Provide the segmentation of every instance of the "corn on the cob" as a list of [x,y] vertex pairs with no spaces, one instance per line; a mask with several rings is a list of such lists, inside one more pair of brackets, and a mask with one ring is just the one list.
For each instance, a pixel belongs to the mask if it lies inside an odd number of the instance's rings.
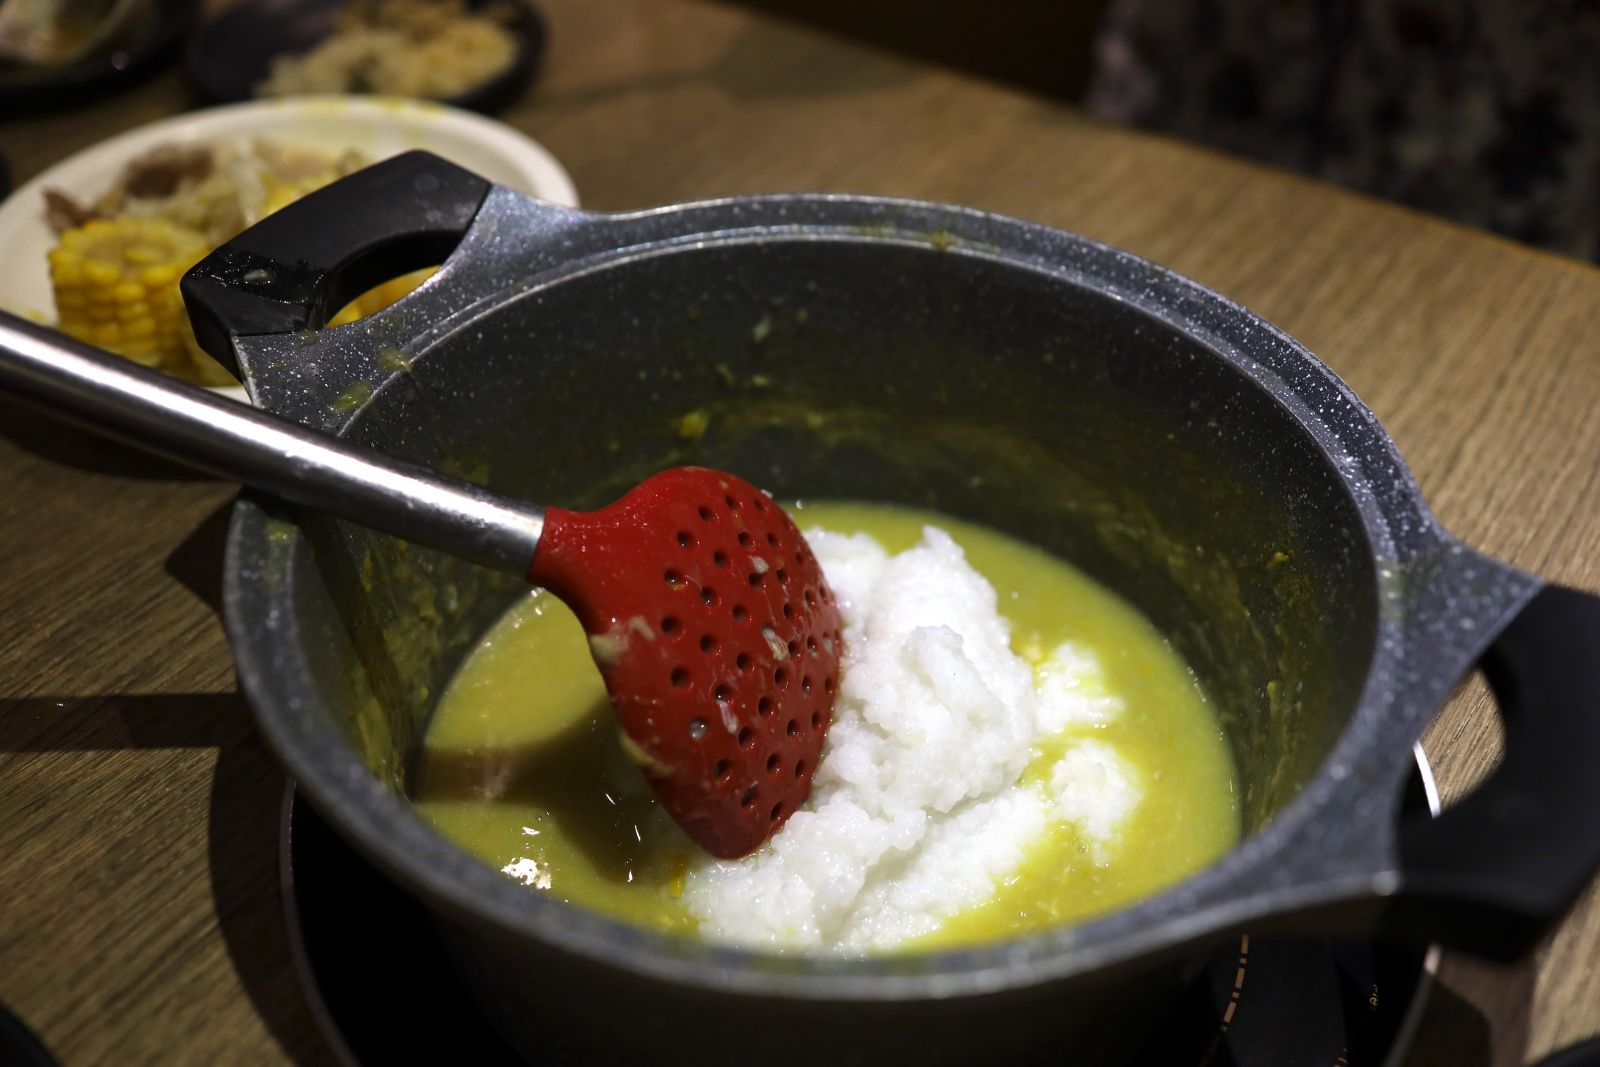
[[[233,379],[196,344],[176,285],[184,272],[210,250],[201,233],[162,218],[125,216],[95,220],[63,233],[48,257],[59,327],[68,334],[141,363],[204,385],[233,385]],[[328,323],[337,326],[373,314],[412,291],[436,270],[428,268],[387,281],[356,298]],[[276,198],[288,203],[309,190],[279,184]]]
[[327,325],[332,326],[343,325],[374,314],[394,303],[414,290],[435,273],[438,268],[430,267],[402,275],[373,287],[354,299],[331,318]]
[[209,251],[203,236],[164,220],[124,217],[94,220],[64,233],[48,257],[59,327],[72,336],[130,358],[136,362],[208,384],[227,382],[226,374],[194,346],[177,285],[183,273]]

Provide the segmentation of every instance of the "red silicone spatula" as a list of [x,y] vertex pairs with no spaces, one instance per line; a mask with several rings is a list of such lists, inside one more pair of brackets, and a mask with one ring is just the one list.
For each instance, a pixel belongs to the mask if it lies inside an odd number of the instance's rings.
[[666,808],[698,844],[718,857],[742,856],[760,845],[807,797],[833,707],[841,649],[839,611],[814,557],[788,515],[757,488],[727,473],[701,468],[677,468],[654,475],[613,504],[589,513],[549,509],[528,578],[568,602],[583,623],[632,752]]
[[761,492],[733,475],[701,468],[680,468],[657,474],[608,507],[586,513],[542,509],[373,452],[169,378],[0,312],[0,384],[90,428],[298,503],[526,577],[570,603],[583,624],[633,754],[668,811],[701,846],[718,857],[742,856],[761,845],[806,798],[830,718],[841,654],[839,613],[815,559],[786,513]]

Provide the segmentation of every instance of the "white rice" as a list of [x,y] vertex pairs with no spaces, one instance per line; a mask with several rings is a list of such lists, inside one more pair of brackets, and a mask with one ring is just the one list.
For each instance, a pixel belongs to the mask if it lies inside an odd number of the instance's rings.
[[856,952],[889,948],[935,929],[949,916],[985,902],[1022,862],[1029,848],[1057,821],[1073,824],[1099,866],[1112,861],[1121,826],[1141,795],[1135,770],[1108,742],[1074,738],[1044,782],[1020,782],[1044,738],[1109,722],[1121,711],[1121,701],[1106,691],[1093,653],[1068,645],[1055,649],[1036,672],[1010,648],[1009,623],[998,613],[995,592],[946,533],[928,526],[919,545],[892,557],[872,537],[813,530],[805,534],[839,599],[849,657],[843,666],[832,725],[810,798],[764,849],[739,861],[700,859],[689,873],[683,898],[707,937],[751,946]]

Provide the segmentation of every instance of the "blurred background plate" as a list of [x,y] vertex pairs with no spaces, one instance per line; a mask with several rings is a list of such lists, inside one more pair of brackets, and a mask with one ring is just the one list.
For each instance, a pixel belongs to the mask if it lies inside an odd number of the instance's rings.
[[[280,55],[304,53],[331,34],[348,5],[347,0],[240,0],[217,15],[191,36],[185,51],[185,67],[195,90],[210,101],[229,102],[252,98],[254,86],[267,77],[273,59]],[[546,33],[543,18],[526,0],[471,0],[467,6],[474,10],[495,6],[510,12],[506,27],[516,39],[517,53],[508,67],[468,92],[442,102],[487,113],[498,110],[515,101],[536,71],[543,54]]]
[[[482,116],[427,102],[381,97],[330,96],[286,98],[210,108],[139,127],[74,154],[21,186],[0,205],[0,247],[6,250],[7,270],[0,274],[0,308],[42,322],[53,323],[56,319],[46,255],[58,240],[45,215],[44,190],[54,188],[86,202],[106,191],[125,164],[159,145],[185,145],[258,139],[333,152],[355,149],[374,161],[411,149],[426,149],[503,185],[558,204],[577,206],[577,193],[563,166],[540,144],[515,129]],[[242,388],[221,391],[243,397]]]
[[69,64],[51,67],[0,62],[0,115],[15,117],[73,106],[123,89],[160,71],[173,61],[200,7],[200,0],[157,0],[142,10],[108,44]]

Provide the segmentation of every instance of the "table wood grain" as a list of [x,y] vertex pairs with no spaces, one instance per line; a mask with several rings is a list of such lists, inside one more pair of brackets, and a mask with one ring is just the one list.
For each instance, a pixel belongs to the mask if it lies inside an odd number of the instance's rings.
[[[1443,522],[1468,541],[1509,562],[1581,588],[1600,589],[1600,272],[1412,213],[1168,140],[1100,125],[1061,105],[740,9],[689,0],[542,0],[552,27],[543,80],[503,118],[541,140],[567,164],[588,206],[617,210],[685,199],[780,190],[846,190],[958,201],[1075,230],[1160,261],[1252,307],[1306,343],[1360,392],[1394,436]],[[276,838],[283,775],[248,723],[216,613],[221,537],[233,489],[115,449],[0,401],[0,995],[70,1067],[87,1064],[329,1063],[295,981],[279,911]],[[1549,943],[1524,964],[1499,968],[1449,956],[1410,1063],[1424,1067],[1518,1066],[1600,1030],[1600,900],[1592,889]],[[0,122],[0,144],[19,181],[100,138],[188,106],[182,82],[172,73],[111,100],[60,115]],[[1441,713],[1425,740],[1447,797],[1458,796],[1495,763],[1500,730],[1480,684],[1470,682]]]

